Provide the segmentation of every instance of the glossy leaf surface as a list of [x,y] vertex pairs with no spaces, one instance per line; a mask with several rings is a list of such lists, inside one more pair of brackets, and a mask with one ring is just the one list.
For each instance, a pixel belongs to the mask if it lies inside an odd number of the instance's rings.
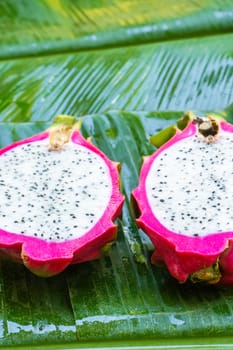
[[[154,149],[149,140],[150,135],[167,125],[172,124],[182,116],[182,112],[170,113],[136,113],[113,111],[109,113],[83,117],[82,132],[84,136],[92,135],[93,142],[110,157],[121,162],[122,187],[126,197],[126,203],[123,210],[122,218],[118,221],[119,227],[118,238],[109,255],[97,261],[71,267],[59,276],[47,280],[36,277],[19,265],[7,262],[1,262],[1,303],[2,325],[1,344],[24,344],[50,342],[48,343],[75,341],[87,343],[94,340],[96,344],[103,341],[143,340],[157,340],[166,338],[168,343],[176,339],[185,338],[188,344],[192,337],[203,337],[226,336],[231,334],[233,301],[231,288],[214,287],[186,284],[180,285],[169,276],[165,269],[160,269],[150,264],[151,244],[142,232],[137,230],[130,212],[130,193],[137,183],[142,155],[150,154]],[[31,134],[38,131],[38,123],[30,123],[25,130],[23,123],[19,129],[17,124],[5,126],[9,133],[8,142],[21,137],[26,133]],[[46,125],[41,123],[39,128],[44,129]]]
[[36,58],[31,58],[0,62],[1,77],[0,94],[0,121],[24,122],[33,121],[51,121],[55,114],[64,113],[74,115],[81,115],[113,109],[142,110],[179,110],[196,109],[219,110],[224,108],[232,102],[233,66],[232,48],[233,34],[226,35],[137,46],[73,54],[68,54]]
[[46,0],[16,1],[6,0],[0,3],[1,20],[0,25],[0,34],[1,48],[0,57],[14,57],[80,50],[95,48],[144,43],[154,41],[170,40],[170,39],[231,32],[233,28],[233,10],[231,0],[206,0],[198,2],[191,2],[184,0],[177,2],[173,0],[166,0],[162,2],[151,0],[123,0],[99,0],[95,1],[87,0],[76,1],[70,0]]
[[163,1],[80,0],[42,0],[18,1],[6,0],[0,3],[0,147],[34,134],[48,127],[56,114],[64,113],[79,116],[90,114],[83,118],[82,132],[86,136],[91,135],[94,142],[113,159],[122,162],[122,188],[126,196],[126,201],[119,225],[119,233],[117,241],[109,255],[98,261],[71,267],[59,276],[48,279],[41,279],[34,276],[22,266],[5,261],[0,262],[0,345],[20,345],[22,349],[33,344],[39,349],[44,346],[59,349],[124,347],[133,348],[176,348],[225,349],[225,345],[233,344],[232,331],[232,318],[233,300],[231,288],[194,286],[189,284],[181,285],[174,281],[165,270],[156,268],[150,264],[151,244],[144,234],[137,229],[131,214],[130,201],[131,190],[136,186],[143,155],[153,153],[154,147],[149,142],[150,136],[176,122],[181,117],[184,110],[208,110],[218,112],[233,123],[232,103],[233,99],[233,8],[231,0],[206,0],[197,2],[167,0]]

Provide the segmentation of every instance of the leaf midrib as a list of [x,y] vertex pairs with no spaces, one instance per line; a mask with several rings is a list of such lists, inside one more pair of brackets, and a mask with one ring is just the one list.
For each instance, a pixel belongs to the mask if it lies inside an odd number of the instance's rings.
[[[31,42],[24,46],[21,44],[10,45],[11,49],[8,53],[8,47],[3,45],[1,49],[0,56],[0,61],[11,61],[26,58],[30,59],[35,58],[50,56],[64,55],[78,53],[105,51],[114,49],[143,46],[148,45],[159,43],[167,43],[177,41],[177,42],[186,40],[203,38],[210,37],[222,36],[233,33],[233,25],[232,28],[230,27],[225,30],[219,30],[208,32],[199,32],[195,34],[193,33],[189,33],[184,36],[178,36],[163,38],[153,38],[142,41],[135,43],[135,37],[131,37],[130,41],[125,41],[121,42],[115,41],[115,43],[108,41],[97,46],[91,46],[86,45],[82,47],[79,42],[83,40],[87,41],[89,36],[76,39],[70,39],[66,40],[54,41],[49,40],[42,43],[38,44],[39,48],[36,53],[31,47],[32,43]],[[108,36],[111,38],[114,32],[110,31]],[[16,52],[19,48],[20,47],[22,52]],[[99,34],[101,38],[101,32],[97,34]]]

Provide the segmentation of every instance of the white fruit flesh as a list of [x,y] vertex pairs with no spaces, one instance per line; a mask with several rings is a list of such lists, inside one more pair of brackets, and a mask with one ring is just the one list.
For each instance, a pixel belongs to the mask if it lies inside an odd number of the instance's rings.
[[175,143],[162,152],[157,158],[155,158],[146,179],[146,191],[149,204],[154,215],[165,227],[174,232],[184,234],[190,236],[203,236],[212,233],[232,231],[233,227],[233,213],[232,209],[233,197],[233,133],[222,132],[216,142],[208,144],[197,136],[192,136]]
[[107,207],[112,193],[112,183],[108,167],[102,157],[83,146],[68,142],[61,151],[49,151],[48,140],[43,140],[21,145],[6,152],[0,156],[0,228],[6,231],[31,236],[42,238],[48,241],[65,241],[82,236],[96,224],[100,219]]

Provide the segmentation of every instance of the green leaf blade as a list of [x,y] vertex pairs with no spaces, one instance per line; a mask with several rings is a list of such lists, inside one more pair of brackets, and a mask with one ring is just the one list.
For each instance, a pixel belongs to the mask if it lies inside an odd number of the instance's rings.
[[52,121],[56,114],[68,114],[76,116],[101,112],[112,109],[141,110],[191,110],[221,110],[232,102],[232,61],[231,46],[233,38],[232,34],[218,36],[146,45],[142,46],[96,51],[91,53],[79,53],[71,55],[50,56],[33,59],[0,62],[1,75],[0,96],[0,121],[9,122]]
[[232,73],[233,9],[231,0],[207,0],[194,2],[167,0],[161,4],[153,0],[139,1],[100,1],[46,0],[16,1],[6,0],[0,3],[0,69],[1,73],[0,94],[0,148],[48,128],[57,114],[69,114],[83,119],[82,133],[86,136],[92,136],[92,141],[114,160],[121,162],[122,189],[126,198],[121,218],[117,222],[119,229],[117,241],[107,256],[97,261],[70,267],[59,276],[46,280],[33,276],[23,266],[4,261],[0,265],[0,346],[29,347],[54,349],[123,347],[132,348],[176,348],[225,349],[233,344],[232,331],[232,316],[233,302],[231,288],[194,286],[188,283],[180,285],[170,277],[166,270],[151,265],[150,258],[153,247],[146,235],[137,228],[132,213],[130,197],[132,189],[137,185],[143,155],[151,154],[155,148],[150,142],[151,135],[175,123],[187,110],[213,111],[232,121]]
[[228,0],[222,0],[220,4],[218,0],[206,0],[198,3],[181,0],[178,5],[175,0],[166,0],[164,4],[152,0],[138,1],[136,7],[133,2],[117,0],[113,2],[109,1],[98,1],[94,3],[87,1],[69,1],[33,0],[24,3],[16,2],[12,4],[11,0],[6,0],[0,4],[1,20],[0,24],[1,58],[23,57],[76,51],[107,47],[119,46],[171,40],[188,37],[229,33],[233,31],[233,23],[232,19],[233,13],[232,2]]
[[[138,343],[163,345],[166,339],[167,344],[180,344],[180,339],[186,344],[195,344],[196,339],[206,339],[207,344],[219,343],[232,332],[232,319],[233,301],[231,288],[217,287],[206,287],[187,283],[182,285],[173,280],[165,269],[152,266],[150,262],[151,247],[144,234],[138,230],[130,213],[130,193],[137,183],[142,156],[153,152],[154,148],[149,141],[151,134],[159,130],[164,125],[172,124],[183,115],[183,111],[179,112],[127,112],[114,110],[106,113],[82,117],[82,132],[85,137],[92,136],[92,141],[110,157],[122,163],[122,180],[126,201],[121,218],[118,221],[118,238],[108,255],[99,260],[70,267],[59,276],[48,279],[42,279],[34,276],[22,266],[7,262],[1,262],[0,287],[2,330],[0,342],[5,345],[49,344],[75,342],[78,349],[83,345],[92,348],[91,341],[94,345],[121,344],[130,341],[132,347]],[[8,130],[8,142],[47,128],[48,123],[32,123],[14,123],[4,124],[5,130]],[[143,258],[139,263],[137,254]]]

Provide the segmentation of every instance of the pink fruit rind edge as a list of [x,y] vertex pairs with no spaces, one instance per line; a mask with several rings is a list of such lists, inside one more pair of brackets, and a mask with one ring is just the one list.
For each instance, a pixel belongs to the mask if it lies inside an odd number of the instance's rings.
[[[176,134],[168,141],[151,155],[143,158],[143,164],[141,169],[138,187],[132,191],[132,197],[137,205],[139,212],[139,216],[136,220],[139,227],[148,234],[155,248],[151,258],[152,263],[156,264],[165,263],[171,275],[181,282],[185,282],[191,274],[208,267],[218,261],[222,276],[218,284],[233,284],[233,231],[221,233],[213,233],[210,235],[202,237],[187,237],[186,235],[178,234],[168,229],[163,225],[159,221],[153,214],[146,195],[145,182],[148,172],[154,160],[165,150],[180,140],[191,136],[197,134],[197,126],[191,120],[182,132],[177,129]],[[218,122],[222,131],[233,133],[233,126],[225,121]]]
[[[100,156],[104,160],[108,167],[112,181],[112,193],[107,207],[99,221],[88,231],[82,236],[76,239],[70,240],[63,242],[49,242],[42,239],[12,232],[7,232],[0,228],[0,255],[11,258],[16,261],[23,264],[31,271],[39,276],[47,277],[55,275],[63,271],[69,265],[87,261],[99,258],[102,254],[101,250],[103,246],[115,240],[117,233],[117,226],[113,223],[120,214],[124,201],[124,197],[120,191],[119,168],[119,163],[112,161],[100,150],[82,136],[78,130],[74,130],[71,135],[71,142],[82,145]],[[20,145],[43,140],[48,139],[51,131],[48,130],[28,138],[13,143],[5,147],[0,150],[0,156],[6,152]]]

